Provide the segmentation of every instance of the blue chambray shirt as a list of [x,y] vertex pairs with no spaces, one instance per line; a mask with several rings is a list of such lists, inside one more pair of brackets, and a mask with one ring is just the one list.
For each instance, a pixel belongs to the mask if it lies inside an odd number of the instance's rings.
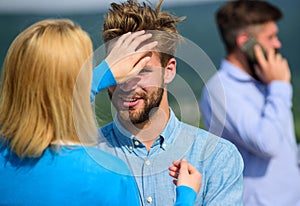
[[178,160],[184,157],[202,173],[202,186],[196,200],[195,205],[216,205],[229,206],[242,205],[243,183],[242,175],[243,167],[243,162],[241,157],[235,146],[228,141],[211,134],[201,129],[186,124],[178,120],[171,109],[170,118],[166,127],[154,143],[149,152],[143,143],[125,129],[120,123],[116,116],[113,122],[100,129],[103,135],[100,139],[99,148],[117,156],[125,161],[135,176],[138,186],[142,205],[148,206],[149,205],[165,206],[174,205],[176,196],[176,187],[173,183],[169,173],[168,167],[171,165],[173,160]]

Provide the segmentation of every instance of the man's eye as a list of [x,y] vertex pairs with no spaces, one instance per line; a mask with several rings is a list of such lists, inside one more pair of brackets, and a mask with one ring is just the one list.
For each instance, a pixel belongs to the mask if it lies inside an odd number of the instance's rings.
[[140,72],[140,74],[150,73],[152,71],[150,69],[144,68],[146,69],[142,69]]

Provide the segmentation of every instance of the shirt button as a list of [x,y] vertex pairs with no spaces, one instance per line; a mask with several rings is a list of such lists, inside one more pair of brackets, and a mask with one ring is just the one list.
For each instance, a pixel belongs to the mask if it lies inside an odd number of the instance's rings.
[[147,200],[148,203],[151,203],[152,201],[152,197],[148,197]]
[[162,143],[162,148],[165,149],[167,145],[164,143],[163,145]]
[[133,150],[133,147],[131,146],[128,147],[130,148],[128,149]]
[[144,163],[148,166],[150,165],[150,161],[148,160]]
[[140,142],[136,141],[133,143],[137,146],[140,144],[138,143]]

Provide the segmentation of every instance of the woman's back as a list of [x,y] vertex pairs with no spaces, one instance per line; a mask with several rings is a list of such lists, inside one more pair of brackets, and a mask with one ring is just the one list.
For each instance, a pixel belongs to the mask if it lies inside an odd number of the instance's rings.
[[10,153],[7,148],[1,146],[0,153],[0,169],[1,173],[0,178],[0,195],[1,193],[0,205],[97,205],[139,205],[138,194],[131,194],[137,190],[134,179],[123,162],[117,158],[110,155],[94,147],[70,146],[63,146],[59,148],[59,154],[50,148],[46,150],[40,158],[20,159],[17,155]]

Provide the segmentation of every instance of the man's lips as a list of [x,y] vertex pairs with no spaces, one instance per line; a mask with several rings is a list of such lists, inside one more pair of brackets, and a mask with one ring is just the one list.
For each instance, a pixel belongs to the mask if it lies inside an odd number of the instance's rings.
[[123,106],[128,108],[129,107],[134,107],[139,104],[140,101],[141,103],[142,99],[141,97],[137,97],[131,96],[133,97],[123,97],[122,100],[123,100],[122,104]]

